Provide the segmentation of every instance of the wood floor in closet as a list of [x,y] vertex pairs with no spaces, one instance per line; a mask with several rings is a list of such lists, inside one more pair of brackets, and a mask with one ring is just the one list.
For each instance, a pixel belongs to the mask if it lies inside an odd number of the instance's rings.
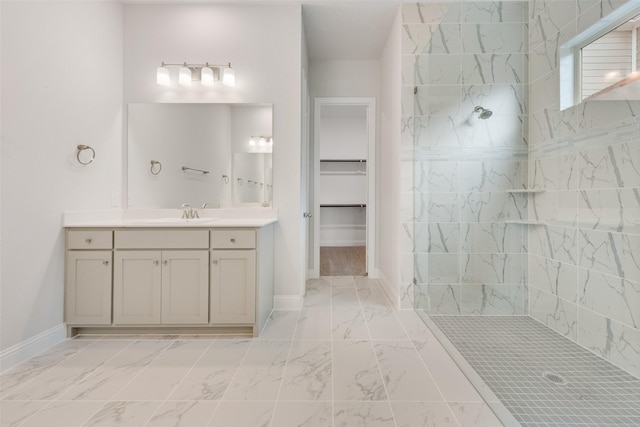
[[366,246],[351,246],[349,247],[320,247],[320,276],[362,276],[366,275]]

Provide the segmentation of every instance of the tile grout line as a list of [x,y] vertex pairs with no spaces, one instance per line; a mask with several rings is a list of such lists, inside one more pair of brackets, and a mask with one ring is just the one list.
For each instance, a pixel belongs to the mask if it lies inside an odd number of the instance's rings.
[[[68,358],[73,357],[81,353],[98,342],[99,340],[93,341],[89,341],[88,340],[89,344],[70,355],[67,356],[56,363],[45,369],[39,374],[33,378],[27,381],[23,384],[19,386],[14,390],[8,393],[3,393],[2,401],[9,400],[12,399],[6,399],[6,397],[11,395],[20,390],[24,387],[59,365],[68,359]],[[26,364],[30,360],[43,354],[52,349],[44,351],[30,359],[2,374],[0,378],[15,369],[18,369],[22,364]],[[70,342],[81,342],[81,340],[76,340],[72,338],[64,341],[61,343]]]
[[[382,372],[378,358],[369,327],[369,323],[366,316],[364,316],[364,307],[362,303],[356,288],[356,294],[365,322],[365,324],[369,338],[368,342],[374,356],[382,384],[385,392],[387,405],[390,411],[394,426],[398,426],[392,406],[390,397],[384,378],[385,378]],[[354,288],[355,286],[355,279],[354,281]]]
[[[81,426],[86,426],[89,421],[97,414],[101,411],[109,404],[113,402],[117,402],[119,401],[114,399],[117,395],[129,385],[143,372],[152,364],[156,361],[164,354],[165,354],[175,341],[176,340],[167,340],[167,346],[163,350],[159,352],[157,356],[152,359],[147,365],[142,368],[123,386],[108,399],[103,400],[104,403],[102,407],[87,420]],[[145,340],[134,340],[131,345],[141,341],[147,341]],[[165,341],[163,340],[156,340],[159,341]]]
[[298,310],[298,315],[296,320],[296,324],[293,331],[289,345],[289,348],[286,360],[285,361],[285,365],[282,372],[282,376],[274,404],[271,414],[271,418],[269,422],[269,427],[273,426],[273,420],[277,406],[278,406],[279,399],[285,377],[293,346],[294,338],[296,334],[302,311],[302,309]]
[[[54,405],[58,401],[64,401],[58,398],[70,390],[85,378],[76,381],[57,397],[51,400],[43,400],[50,402],[23,420],[18,426],[23,425],[38,414]],[[95,372],[98,369],[108,361],[115,357],[131,345],[129,344],[110,358],[104,361],[102,365],[94,369],[87,377],[91,377]],[[41,376],[41,375],[58,366],[69,358],[65,358],[55,365],[41,374],[29,381],[19,388],[20,389]],[[100,340],[96,340],[81,350],[69,357],[74,357],[96,344]],[[84,421],[83,425],[101,409],[100,407]],[[2,399],[4,401],[10,401],[12,400]],[[32,402],[35,400],[30,400],[28,401]]]
[[[426,364],[424,360],[421,356],[413,340],[400,319],[397,314],[397,310],[394,309],[393,311],[402,329],[408,338],[411,345],[414,350],[416,355],[424,367],[439,393],[443,401],[446,405],[453,417],[459,427],[463,427],[460,423],[452,409],[449,403],[442,392],[440,387],[438,383],[433,376],[430,369]],[[429,344],[430,340],[424,340],[426,346]],[[427,325],[423,323],[423,326],[428,329]],[[416,311],[412,310],[414,313]]]
[[[226,388],[224,392],[218,401],[218,405],[209,418],[206,426],[210,425],[214,417],[220,408],[223,401],[228,401],[224,399],[224,398],[228,392],[234,380],[238,374],[242,365],[253,346],[257,338],[253,337],[250,339],[250,343],[238,365]],[[271,319],[269,318],[265,325],[265,329]]]
[[[198,363],[204,356],[218,339],[217,337],[213,339],[203,351],[199,358],[197,359],[185,374],[169,393],[168,393],[166,398],[160,403],[156,409],[145,423],[144,426],[147,426],[148,424],[163,406],[182,383],[193,370]],[[176,340],[175,342],[180,340]]]

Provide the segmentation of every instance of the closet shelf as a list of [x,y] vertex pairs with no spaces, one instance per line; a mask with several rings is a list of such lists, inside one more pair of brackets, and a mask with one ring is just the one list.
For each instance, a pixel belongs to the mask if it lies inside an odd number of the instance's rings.
[[321,164],[322,163],[327,163],[331,162],[336,163],[346,163],[344,162],[351,163],[365,163],[368,161],[365,159],[320,159]]

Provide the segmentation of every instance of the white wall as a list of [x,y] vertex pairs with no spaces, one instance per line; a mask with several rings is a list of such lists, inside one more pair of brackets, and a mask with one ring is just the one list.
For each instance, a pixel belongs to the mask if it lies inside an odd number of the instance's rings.
[[[1,330],[0,349],[5,350],[63,323],[63,297],[64,245],[61,217],[63,210],[104,209],[111,207],[111,193],[121,191],[122,77],[122,6],[114,2],[1,2],[1,90],[2,149],[1,170],[2,199],[1,226],[2,233]],[[90,144],[96,151],[96,160],[88,166],[80,166],[75,159],[77,144]]]
[[[366,107],[362,106],[358,106],[363,112],[363,117],[359,118],[355,117],[322,117],[322,121],[319,125],[321,139],[319,149],[320,159],[367,159],[368,144],[367,133]],[[333,108],[330,106],[325,106],[322,110]]]
[[[400,214],[401,200],[399,196],[401,188],[400,183],[401,169],[400,156],[401,150],[400,137],[401,133],[400,119],[402,115],[400,90],[402,82],[400,57],[401,51],[401,15],[398,11],[380,59],[380,106],[378,110],[380,115],[380,127],[377,157],[379,159],[377,189],[379,202],[377,216],[379,225],[378,230],[378,265],[379,275],[392,296],[405,301],[409,298],[401,298],[405,283],[409,278],[401,278],[401,265],[412,274],[412,265],[406,266],[408,260],[399,258],[401,249],[399,240],[401,219]],[[408,302],[402,308],[412,308]],[[411,176],[410,170],[406,172]]]
[[380,86],[380,62],[376,60],[310,60],[309,86],[312,99],[318,97],[374,97],[379,100]]
[[[304,289],[302,223],[300,173],[301,108],[300,104],[302,39],[301,9],[299,5],[208,5],[126,4],[124,8],[124,102],[264,102],[273,104],[273,127],[274,147],[273,151],[274,193],[273,205],[279,211],[279,220],[275,228],[275,296],[301,296]],[[219,63],[231,62],[236,74],[236,86],[205,89],[197,85],[187,88],[175,86],[167,88],[155,84],[155,70],[162,61],[200,63],[204,61]]]

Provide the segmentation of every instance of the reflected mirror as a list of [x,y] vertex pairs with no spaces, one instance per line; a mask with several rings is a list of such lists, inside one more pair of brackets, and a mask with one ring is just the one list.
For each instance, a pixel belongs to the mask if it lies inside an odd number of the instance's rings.
[[128,188],[130,208],[178,208],[185,202],[197,208],[206,203],[211,207],[254,206],[270,206],[272,198],[272,106],[268,104],[208,104],[200,103],[186,104],[170,103],[166,104],[132,103],[128,105]]

